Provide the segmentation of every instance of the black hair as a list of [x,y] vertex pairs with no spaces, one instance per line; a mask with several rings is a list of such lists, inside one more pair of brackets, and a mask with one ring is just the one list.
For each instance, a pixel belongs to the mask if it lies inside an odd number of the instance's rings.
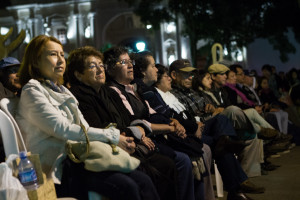
[[239,68],[243,70],[243,67],[241,65],[237,64],[232,64],[234,65],[230,65],[229,69],[230,67],[230,71],[232,71],[236,73],[237,73],[237,68]]
[[142,51],[144,52],[135,53],[133,56],[134,61],[135,59],[134,71],[134,77],[137,78],[144,78],[144,76],[143,72],[145,72],[146,71],[149,64],[150,64],[150,60],[149,62],[148,57],[152,56],[153,57],[152,53],[148,51]]
[[169,71],[168,68],[163,65],[159,64],[157,64],[155,65],[158,70],[157,73],[157,82],[155,83],[156,87],[160,82],[164,74],[167,73],[167,75]]
[[195,75],[192,81],[192,86],[193,90],[198,91],[200,86],[201,87],[204,89],[204,87],[202,83],[202,81],[206,75],[207,74],[208,74],[210,73],[206,70],[198,70],[195,74]]

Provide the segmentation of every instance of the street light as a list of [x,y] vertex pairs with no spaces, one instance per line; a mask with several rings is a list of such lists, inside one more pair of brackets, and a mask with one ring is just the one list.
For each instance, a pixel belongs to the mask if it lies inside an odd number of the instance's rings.
[[139,52],[144,51],[146,46],[145,42],[141,41],[136,43],[136,47]]

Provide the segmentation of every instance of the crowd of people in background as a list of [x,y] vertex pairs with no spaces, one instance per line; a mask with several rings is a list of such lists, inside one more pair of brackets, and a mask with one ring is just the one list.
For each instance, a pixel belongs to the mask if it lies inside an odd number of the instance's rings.
[[[36,37],[27,45],[22,62],[12,57],[3,58],[0,62],[0,98],[17,98],[19,102],[15,118],[21,129],[28,150],[39,155],[43,171],[50,178],[54,180],[58,197],[74,197],[80,199],[87,199],[88,191],[94,191],[110,199],[177,200],[215,200],[215,195],[211,177],[212,163],[216,163],[224,184],[224,189],[228,191],[227,200],[244,200],[251,199],[245,193],[264,193],[266,188],[251,183],[250,177],[265,175],[279,167],[271,163],[268,158],[288,153],[295,145],[300,145],[300,70],[292,69],[288,72],[276,72],[276,67],[269,65],[261,66],[261,76],[256,70],[243,68],[239,63],[228,66],[221,64],[212,64],[205,70],[196,69],[188,59],[175,60],[169,67],[156,63],[152,53],[147,51],[135,53],[124,47],[112,47],[103,53],[90,46],[80,47],[70,52],[65,59],[62,43],[52,36],[41,35]],[[113,171],[93,172],[86,170],[82,163],[75,163],[68,158],[64,147],[67,140],[84,141],[82,126],[86,128],[90,140],[118,145],[132,156],[140,160],[141,164],[137,169],[129,173]],[[0,143],[0,161],[4,161],[3,143]]]

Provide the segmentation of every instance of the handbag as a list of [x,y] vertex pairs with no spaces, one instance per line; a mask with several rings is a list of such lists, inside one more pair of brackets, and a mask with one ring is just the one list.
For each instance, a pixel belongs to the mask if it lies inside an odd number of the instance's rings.
[[[134,170],[139,166],[140,162],[139,160],[131,156],[125,151],[117,146],[113,144],[109,144],[98,141],[91,141],[90,143],[87,133],[86,129],[82,123],[80,123],[81,128],[82,128],[85,135],[86,141],[84,142],[80,142],[69,140],[67,140],[66,145],[66,151],[68,156],[73,162],[78,163],[84,162],[84,169],[95,172],[108,171],[117,171],[126,173],[130,172]],[[112,126],[111,124],[108,126]]]

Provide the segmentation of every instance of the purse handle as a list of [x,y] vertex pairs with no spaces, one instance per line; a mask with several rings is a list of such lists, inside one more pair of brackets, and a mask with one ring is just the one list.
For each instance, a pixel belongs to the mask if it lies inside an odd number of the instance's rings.
[[[74,155],[74,153],[72,151],[72,143],[68,143],[68,141],[66,144],[68,157],[74,162],[76,163],[80,163],[83,161],[79,159]],[[89,155],[90,143],[87,133],[87,131],[85,127],[80,120],[80,126],[82,129],[84,133],[86,141],[86,149],[85,156],[83,157],[87,157]]]
[[[84,157],[86,158],[89,154],[90,150],[90,141],[88,137],[87,131],[85,127],[80,120],[80,126],[82,129],[84,133],[86,140],[86,152]],[[77,163],[81,163],[83,161],[79,159],[72,153],[72,144],[68,143],[67,144],[67,152],[69,157],[73,162]],[[112,149],[113,154],[118,154],[119,152],[117,145],[113,144],[111,144],[109,145],[113,148]],[[106,127],[104,128],[116,127],[117,124],[115,123],[111,123]]]

